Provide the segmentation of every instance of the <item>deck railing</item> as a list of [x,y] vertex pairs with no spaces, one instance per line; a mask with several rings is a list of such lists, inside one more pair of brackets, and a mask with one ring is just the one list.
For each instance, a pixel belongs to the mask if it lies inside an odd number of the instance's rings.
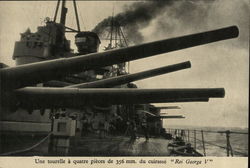
[[[234,156],[234,154],[238,154],[242,156],[248,156],[248,154],[240,151],[238,151],[235,149],[233,149],[230,140],[230,135],[233,134],[243,134],[248,135],[248,132],[239,132],[227,130],[225,131],[216,131],[200,130],[182,129],[175,129],[169,128],[168,131],[168,133],[172,134],[174,136],[182,137],[183,140],[187,143],[188,143],[192,144],[194,149],[197,150],[197,142],[200,142],[202,147],[203,152],[202,152],[205,157],[207,155],[206,150],[206,144],[218,147],[224,149],[226,149],[227,156]],[[225,144],[226,144],[225,146],[219,145],[215,143],[206,141],[206,137],[205,137],[204,133],[210,133],[225,134],[225,139],[226,137]],[[201,139],[198,138],[197,134],[200,134],[200,137]]]

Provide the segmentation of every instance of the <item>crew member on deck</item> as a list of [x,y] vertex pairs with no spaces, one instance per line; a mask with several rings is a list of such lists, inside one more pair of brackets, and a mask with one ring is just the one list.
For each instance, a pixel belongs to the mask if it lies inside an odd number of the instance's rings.
[[128,128],[130,136],[130,141],[135,141],[136,139],[136,130],[137,130],[135,121],[130,121],[126,124],[128,124]]
[[98,126],[99,138],[104,138],[105,137],[105,133],[104,122],[103,121],[99,121]]
[[147,142],[149,139],[148,127],[147,122],[146,116],[144,115],[142,119],[141,125],[143,133]]
[[107,118],[104,123],[104,136],[106,137],[108,134],[110,125],[108,121],[107,122]]
[[81,120],[82,120],[82,129],[81,136],[83,136],[87,135],[88,131],[88,124],[87,117],[84,115]]

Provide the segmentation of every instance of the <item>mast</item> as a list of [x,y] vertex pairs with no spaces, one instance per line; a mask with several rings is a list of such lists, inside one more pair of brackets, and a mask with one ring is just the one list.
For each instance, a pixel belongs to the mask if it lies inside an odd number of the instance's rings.
[[60,24],[62,24],[67,30],[64,32],[79,32],[81,31],[80,26],[78,14],[76,2],[76,0],[73,0],[73,3],[75,14],[77,26],[77,30],[74,29],[69,27],[65,26],[66,20],[66,16],[68,9],[64,6],[66,6],[66,0],[57,0],[56,11],[55,9],[54,20],[52,21],[56,22],[58,12],[60,4],[60,2],[62,2],[61,11]]
[[60,3],[60,0],[57,0],[57,4],[54,16],[54,20],[52,21],[56,22],[56,20],[57,16]]
[[113,11],[111,21],[111,30],[110,34],[111,32],[110,39],[110,48],[112,48],[113,32],[114,20],[113,21],[114,10],[113,8]]
[[66,0],[62,0],[62,4],[61,13],[60,23],[65,26],[66,19],[67,9],[65,6],[66,2]]
[[73,0],[74,8],[75,12],[76,20],[78,31],[78,32],[82,31],[80,29],[80,27],[79,21],[77,8],[76,4],[76,0]]

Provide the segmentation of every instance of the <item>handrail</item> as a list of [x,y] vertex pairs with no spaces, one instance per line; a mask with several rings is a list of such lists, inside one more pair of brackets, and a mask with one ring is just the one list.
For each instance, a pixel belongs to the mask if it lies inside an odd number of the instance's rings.
[[[177,130],[192,131],[196,130],[195,131],[199,132],[204,131],[202,132],[215,133],[225,133],[229,130],[223,131],[214,131],[202,130],[192,129],[194,130],[189,129],[176,129],[170,128],[168,129]],[[230,131],[230,133],[239,134],[250,134],[247,132],[240,132]]]
[[[204,141],[205,143],[211,145],[219,147],[225,149],[227,149],[227,147],[218,145],[210,142]],[[243,155],[248,155],[246,153],[238,152],[240,151],[233,150],[233,152]],[[201,142],[203,141],[199,139],[195,139],[197,140]],[[193,138],[192,136],[191,138]]]
[[[230,153],[232,157],[234,154],[235,153],[243,155],[248,155],[245,153],[243,153],[232,149],[232,147],[230,143],[230,134],[248,134],[248,132],[239,132],[227,130],[225,131],[207,131],[201,130],[179,129],[174,129],[168,128],[169,132],[173,132],[174,130],[174,134],[177,136],[181,136],[185,142],[185,140],[190,143],[190,138],[192,138],[194,141],[194,147],[196,150],[196,141],[198,141],[202,143],[203,151],[205,157],[206,155],[206,149],[205,144],[207,144],[222,148],[227,150],[227,155],[228,157]],[[209,142],[205,141],[204,134],[203,134],[204,132],[211,133],[215,133],[226,134],[226,146],[222,146]],[[200,132],[202,140],[198,139],[196,134]],[[190,136],[190,132],[193,132],[193,137],[191,137]],[[188,134],[188,138],[186,135],[186,130]]]

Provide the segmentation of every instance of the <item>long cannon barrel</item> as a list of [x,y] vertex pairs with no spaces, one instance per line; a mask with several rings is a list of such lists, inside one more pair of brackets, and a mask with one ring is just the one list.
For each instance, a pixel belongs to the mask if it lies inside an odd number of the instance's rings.
[[158,68],[145,71],[133,74],[130,74],[118,76],[100,80],[95,81],[91,82],[82,83],[78,84],[74,84],[61,81],[53,80],[46,82],[46,86],[55,87],[59,87],[78,88],[109,88],[120,85],[143,79],[148,78],[155,76],[160,75],[167,73],[173,72],[191,67],[191,65],[190,61],[186,61],[188,62],[184,62],[177,64],[171,65]]
[[184,69],[189,68],[191,67],[191,63],[188,61],[186,62],[185,62],[168,66],[166,66],[154,69],[141,72],[133,74],[119,76],[105,79],[91,82],[81,84],[71,85],[67,87],[71,88],[108,88],[116,86],[143,79],[155,76],[165,74],[163,73],[168,73]]
[[155,116],[153,117],[153,116],[149,118],[154,118],[168,119],[182,118],[186,118],[184,116],[180,115],[174,115],[170,116]]
[[180,107],[178,106],[164,106],[160,107],[155,107],[158,109],[180,109]]
[[80,72],[86,70],[120,63],[148,57],[155,55],[160,54],[196,46],[214,42],[227,39],[234,38],[238,36],[239,32],[238,28],[235,26],[228,27],[210,31],[194,34],[179,37],[157,41],[147,43],[130,47],[117,49],[99,53],[93,53],[82,56],[72,57],[74,58],[68,58],[58,59],[36,63],[22,65],[14,67],[4,68],[0,70],[1,84],[1,89],[15,89],[55,79],[59,79],[63,76]]
[[224,97],[225,92],[223,88],[203,89],[135,89],[113,88],[104,89],[98,88],[93,89],[63,88],[55,88],[33,87],[29,87],[25,88],[19,89],[15,91],[17,98],[22,106],[32,106],[32,108],[41,108],[64,107],[76,107],[93,104],[132,104],[158,103],[169,102],[177,102],[181,100],[185,101],[185,99],[210,98],[217,97],[217,98]]
[[209,98],[207,97],[204,97],[200,98],[179,98],[171,101],[170,99],[168,102],[168,103],[172,103],[171,102],[173,103],[182,102],[182,103],[187,102],[208,102],[209,100]]

